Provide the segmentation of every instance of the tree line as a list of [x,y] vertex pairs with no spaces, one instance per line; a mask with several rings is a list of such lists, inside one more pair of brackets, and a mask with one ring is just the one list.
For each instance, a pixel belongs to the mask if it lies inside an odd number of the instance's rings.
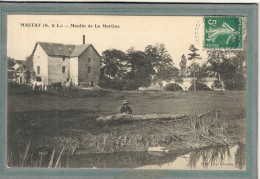
[[[173,81],[177,84],[181,83],[185,77],[192,77],[192,89],[196,91],[201,89],[201,84],[205,83],[207,77],[216,77],[214,84],[217,88],[223,87],[221,81],[223,81],[226,90],[245,90],[246,86],[246,53],[240,50],[211,50],[207,52],[207,61],[201,65],[197,62],[202,59],[197,48],[193,45],[190,45],[189,49],[190,53],[185,56],[185,54],[182,55],[178,69],[175,65],[172,58],[168,52],[164,44],[156,44],[154,45],[149,45],[145,47],[144,51],[136,50],[132,47],[125,52],[115,49],[110,49],[106,50],[102,53],[101,68],[101,76],[99,85],[102,87],[119,90],[134,90],[140,87],[147,87],[154,83],[162,84],[162,81]],[[190,65],[186,65],[188,61],[191,61]]]
[[102,53],[101,68],[101,75],[99,85],[103,87],[119,90],[134,90],[140,87],[147,87],[156,82],[160,83],[164,80],[169,81],[175,79],[177,82],[179,77],[179,69],[174,66],[172,58],[166,49],[165,44],[158,44],[154,45],[149,45],[145,47],[144,51],[136,50],[132,47],[125,52],[115,49],[110,49],[106,50]]
[[[153,82],[162,85],[162,81],[168,82],[173,81],[177,84],[181,83],[185,77],[192,77],[192,89],[196,90],[200,90],[199,87],[206,82],[206,77],[215,77],[219,79],[214,82],[215,87],[220,87],[223,85],[219,81],[223,81],[226,90],[245,90],[246,86],[246,53],[241,50],[209,50],[207,53],[207,59],[205,63],[199,65],[198,61],[202,59],[197,48],[193,45],[190,45],[189,52],[186,56],[183,53],[179,64],[179,68],[172,62],[174,61],[168,52],[164,44],[157,44],[153,45],[147,45],[143,51],[134,49],[133,47],[129,48],[126,52],[116,49],[108,49],[102,52],[101,66],[99,86],[101,87],[118,90],[135,90],[141,87],[149,87]],[[8,69],[12,70],[15,63],[13,58],[8,57],[7,60]],[[24,65],[27,66],[31,66],[32,56],[28,56]],[[32,75],[27,69],[24,73],[26,79],[31,77]],[[192,62],[188,65],[188,61]]]

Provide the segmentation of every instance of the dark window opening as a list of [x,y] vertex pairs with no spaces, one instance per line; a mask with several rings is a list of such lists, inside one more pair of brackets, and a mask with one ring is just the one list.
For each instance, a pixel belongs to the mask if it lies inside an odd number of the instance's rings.
[[88,73],[91,73],[91,67],[88,67]]
[[91,58],[88,58],[88,62],[92,61],[91,60]]
[[37,66],[37,74],[40,74],[40,66]]
[[65,73],[65,66],[63,66],[62,69],[62,73]]
[[65,57],[63,57],[63,61],[65,61]]

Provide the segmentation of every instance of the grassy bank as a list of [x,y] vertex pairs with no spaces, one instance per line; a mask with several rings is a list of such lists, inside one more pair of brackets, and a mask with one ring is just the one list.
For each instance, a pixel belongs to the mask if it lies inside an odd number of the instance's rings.
[[[14,166],[42,166],[43,160],[48,160],[48,167],[59,167],[59,161],[63,154],[67,153],[71,153],[75,155],[82,153],[110,153],[120,151],[145,151],[149,147],[160,146],[170,150],[176,150],[193,149],[216,145],[231,145],[237,143],[244,143],[246,134],[246,93],[242,91],[226,92],[146,92],[134,91],[128,92],[103,90],[97,91],[78,90],[73,92],[67,92],[60,94],[53,91],[35,93],[25,87],[18,89],[10,89],[8,96],[8,155],[9,165]],[[101,115],[118,114],[123,99],[126,99],[129,101],[134,114],[188,114],[189,118],[182,120],[153,120],[120,122],[116,123],[97,123],[96,118]],[[198,117],[200,113],[204,113],[207,111],[213,111],[205,116]],[[222,112],[217,112],[219,108]]]

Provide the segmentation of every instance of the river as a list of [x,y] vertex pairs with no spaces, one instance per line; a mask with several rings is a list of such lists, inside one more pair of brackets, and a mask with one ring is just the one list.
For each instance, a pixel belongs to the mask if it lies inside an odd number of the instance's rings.
[[101,154],[79,154],[75,156],[69,155],[63,155],[60,168],[121,168],[144,169],[177,170],[242,170],[246,169],[246,144],[238,144],[234,146],[217,146],[200,149],[193,150],[171,151],[166,153],[162,152],[121,152]]

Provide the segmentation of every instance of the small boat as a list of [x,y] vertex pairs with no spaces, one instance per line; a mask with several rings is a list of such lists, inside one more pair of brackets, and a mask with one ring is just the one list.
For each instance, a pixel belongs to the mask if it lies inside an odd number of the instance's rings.
[[155,151],[157,152],[153,151],[148,151],[148,154],[151,155],[158,156],[162,157],[166,155],[166,153],[164,152],[159,152]]
[[150,152],[165,152],[166,153],[170,151],[168,150],[166,150],[165,147],[148,147],[147,151]]

